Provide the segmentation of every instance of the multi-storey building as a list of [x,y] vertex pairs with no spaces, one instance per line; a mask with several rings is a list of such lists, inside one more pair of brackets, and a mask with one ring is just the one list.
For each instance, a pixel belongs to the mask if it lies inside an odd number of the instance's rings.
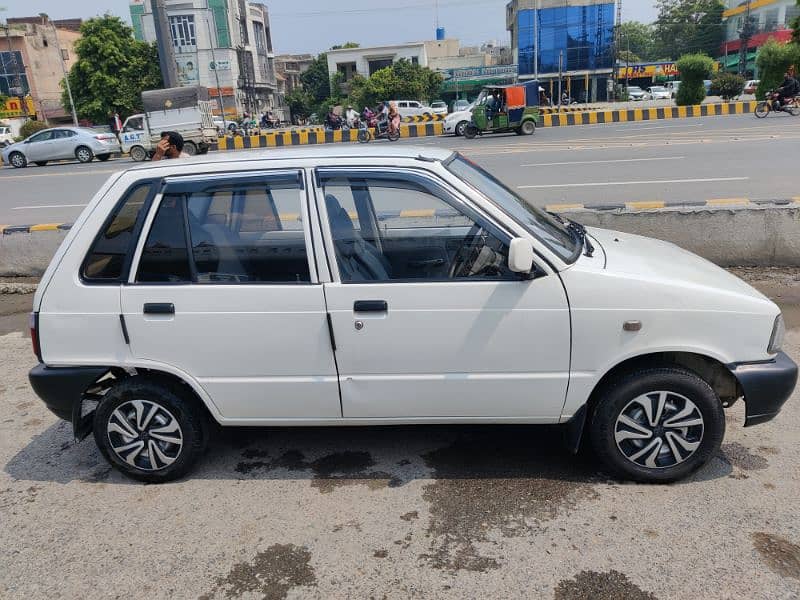
[[[164,0],[165,7],[177,68],[179,85],[200,85],[208,88],[212,97],[222,101],[226,115],[232,116],[246,112],[253,114],[270,110],[283,119],[288,118],[283,97],[278,93],[268,9],[264,4],[242,0]],[[145,0],[131,0],[130,9],[136,39],[156,42],[156,33],[150,2]],[[215,113],[220,111],[215,103]]]
[[506,25],[511,34],[512,51],[519,68],[520,80],[532,79],[538,76],[543,85],[551,87],[551,96],[560,78],[563,87],[572,97],[580,101],[593,101],[606,99],[608,91],[613,86],[615,4],[612,0],[513,0],[507,4]]
[[[726,0],[727,8],[723,14],[725,33],[725,39],[719,52],[723,59],[724,67],[730,71],[738,71],[743,41],[747,43],[745,72],[749,75],[754,75],[756,70],[755,59],[757,49],[770,39],[785,43],[791,40],[792,23],[800,14],[800,9],[795,0]],[[744,26],[749,23],[749,28]]]

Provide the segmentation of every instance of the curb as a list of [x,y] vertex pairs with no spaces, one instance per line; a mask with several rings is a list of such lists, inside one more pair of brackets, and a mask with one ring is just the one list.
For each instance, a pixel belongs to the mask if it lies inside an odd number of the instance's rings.
[[737,101],[724,103],[665,107],[642,108],[611,110],[588,111],[563,114],[543,114],[541,126],[548,127],[601,124],[673,119],[692,118],[710,116],[739,115],[753,112],[758,102],[754,101]]
[[619,210],[640,211],[666,209],[695,208],[711,208],[716,209],[730,207],[746,208],[756,206],[767,206],[786,207],[800,204],[800,196],[789,199],[761,199],[753,200],[746,198],[722,198],[699,201],[683,201],[675,202],[653,201],[636,201],[630,202],[586,205],[579,203],[551,204],[544,206],[546,210],[551,212],[580,211],[612,211]]
[[597,106],[581,105],[579,106],[552,106],[540,107],[539,110],[540,114],[544,115],[548,114],[569,113],[591,112],[595,112],[600,110]]

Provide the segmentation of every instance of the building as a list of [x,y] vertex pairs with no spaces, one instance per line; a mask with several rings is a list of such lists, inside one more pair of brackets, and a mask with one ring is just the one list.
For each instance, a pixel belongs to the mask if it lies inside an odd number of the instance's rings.
[[749,19],[749,38],[746,43],[746,63],[745,72],[751,76],[756,77],[755,57],[758,48],[772,38],[785,44],[791,40],[793,19],[800,17],[800,9],[795,0],[727,0],[727,9],[723,14],[725,33],[725,39],[719,51],[725,70],[738,72],[743,41],[742,34]]
[[[200,85],[208,88],[213,99],[222,98],[225,115],[234,116],[246,112],[255,114],[271,109],[280,119],[288,119],[288,114],[283,97],[279,94],[275,69],[268,9],[264,4],[242,0],[164,0],[165,7],[178,73],[179,85]],[[130,9],[135,38],[155,43],[156,35],[150,0],[131,0]],[[213,108],[219,114],[218,101]]]
[[81,20],[51,21],[44,15],[33,17],[9,18],[6,26],[0,33],[2,40],[0,55],[0,95],[19,97],[30,96],[34,110],[30,111],[28,102],[18,103],[22,114],[13,116],[37,116],[40,120],[58,122],[71,121],[71,112],[61,104],[62,91],[61,84],[64,77],[64,70],[69,71],[75,59],[74,44],[80,37],[79,28]]
[[[615,3],[608,0],[513,0],[507,4],[506,15],[507,28],[511,34],[511,43],[514,60],[519,66],[519,78],[523,80],[538,77],[551,96],[557,93],[559,79],[563,90],[578,101],[592,101],[605,100],[613,84]],[[538,45],[535,39],[538,35]]]
[[305,54],[291,55],[286,54],[275,56],[275,65],[276,75],[284,78],[285,82],[285,93],[290,93],[302,87],[300,77],[309,67],[315,58],[312,54]]

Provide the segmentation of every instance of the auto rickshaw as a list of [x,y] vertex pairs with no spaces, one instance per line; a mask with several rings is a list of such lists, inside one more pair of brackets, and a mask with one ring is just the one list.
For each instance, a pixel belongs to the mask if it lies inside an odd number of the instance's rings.
[[493,86],[485,86],[478,97],[472,110],[472,121],[465,127],[464,135],[468,140],[484,133],[515,131],[518,135],[534,135],[536,127],[536,123],[539,118],[539,81],[528,81],[520,84]]

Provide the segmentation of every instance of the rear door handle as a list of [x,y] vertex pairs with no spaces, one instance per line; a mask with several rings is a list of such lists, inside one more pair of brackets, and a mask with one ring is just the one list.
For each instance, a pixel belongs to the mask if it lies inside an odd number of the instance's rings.
[[173,303],[145,303],[143,309],[143,314],[175,315],[175,308]]
[[354,312],[388,312],[388,303],[383,300],[360,300],[354,302]]

